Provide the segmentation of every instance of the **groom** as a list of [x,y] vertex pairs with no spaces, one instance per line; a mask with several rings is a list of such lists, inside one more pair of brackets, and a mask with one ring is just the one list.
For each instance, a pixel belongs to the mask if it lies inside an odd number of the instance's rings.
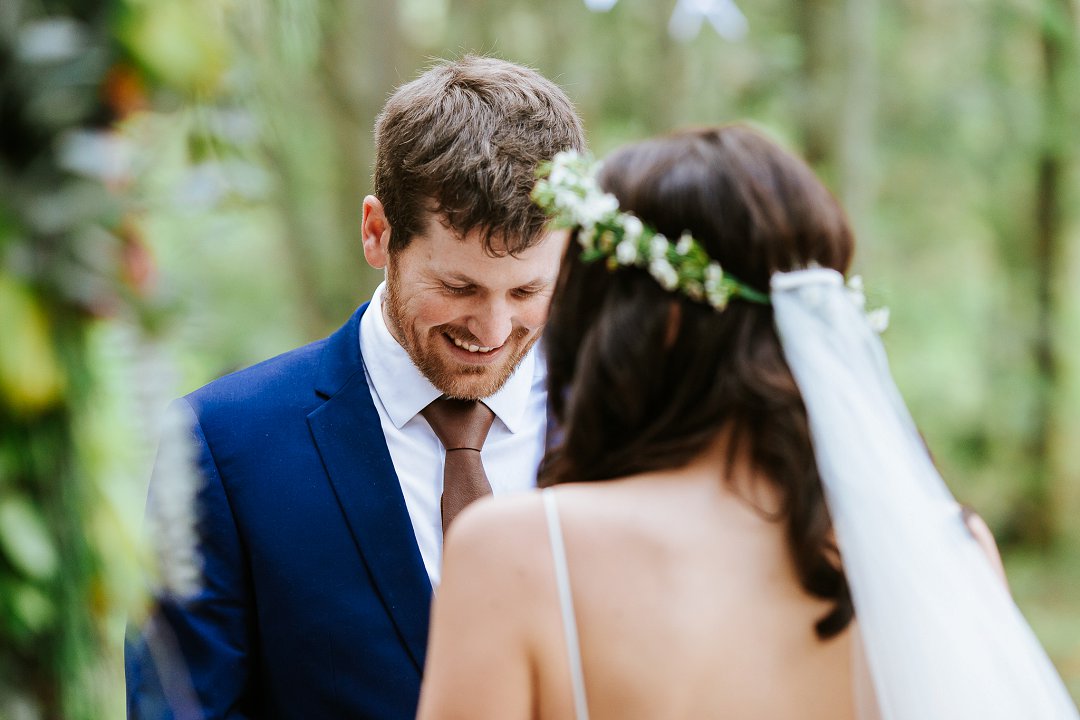
[[[443,531],[461,502],[449,492],[464,455],[480,457],[495,495],[530,488],[541,456],[546,422],[544,367],[533,348],[545,320],[564,245],[559,236],[545,232],[545,216],[528,200],[536,166],[566,148],[584,149],[582,127],[568,99],[556,86],[531,70],[491,58],[467,57],[437,65],[393,94],[377,120],[374,194],[363,201],[362,238],[367,262],[386,271],[386,280],[342,328],[329,337],[216,381],[173,404],[190,426],[202,483],[198,501],[204,584],[196,597],[182,601],[162,599],[151,631],[130,644],[127,661],[129,717],[166,717],[160,687],[188,689],[169,698],[201,718],[413,718],[423,666],[432,588],[438,583]],[[463,421],[441,429],[431,407],[469,407],[483,415],[479,440],[446,439]],[[168,654],[155,639],[184,659],[185,670],[155,661]]]

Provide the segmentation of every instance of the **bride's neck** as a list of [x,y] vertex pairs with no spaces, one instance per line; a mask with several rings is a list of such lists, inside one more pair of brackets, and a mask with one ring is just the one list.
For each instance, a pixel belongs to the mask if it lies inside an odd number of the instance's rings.
[[721,491],[734,496],[766,517],[779,517],[783,504],[781,495],[773,481],[754,467],[748,445],[744,438],[741,443],[731,424],[719,431],[714,439],[706,446],[704,450],[676,473],[701,482],[716,483]]

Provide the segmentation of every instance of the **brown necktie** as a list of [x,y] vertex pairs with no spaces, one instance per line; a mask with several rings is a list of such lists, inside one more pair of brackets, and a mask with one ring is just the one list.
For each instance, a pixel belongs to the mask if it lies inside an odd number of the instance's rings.
[[451,522],[468,504],[492,492],[482,464],[480,452],[494,418],[494,413],[479,400],[462,400],[443,397],[434,401],[421,411],[446,450],[444,469],[444,482],[441,505],[442,522],[444,536]]

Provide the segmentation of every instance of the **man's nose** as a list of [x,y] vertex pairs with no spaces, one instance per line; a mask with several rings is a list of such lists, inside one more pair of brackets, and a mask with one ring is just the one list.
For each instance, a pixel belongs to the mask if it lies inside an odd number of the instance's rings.
[[501,346],[508,338],[512,330],[513,325],[512,308],[507,304],[496,300],[485,304],[472,315],[467,323],[467,328],[479,341],[481,346],[495,348]]

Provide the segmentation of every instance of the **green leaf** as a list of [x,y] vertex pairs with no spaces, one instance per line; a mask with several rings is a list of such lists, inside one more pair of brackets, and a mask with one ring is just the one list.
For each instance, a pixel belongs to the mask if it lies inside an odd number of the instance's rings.
[[4,339],[0,346],[0,399],[5,399],[17,412],[32,414],[50,407],[59,400],[64,389],[65,378],[51,345],[49,319],[31,291],[21,284],[0,274],[0,324],[4,329]]
[[229,65],[230,49],[221,14],[212,0],[157,0],[152,3],[132,5],[119,24],[119,37],[130,53],[155,76],[167,85],[185,92],[205,93],[217,91]]
[[32,634],[37,634],[51,625],[55,618],[55,608],[50,598],[33,586],[22,584],[17,587],[13,593],[11,600],[11,608],[13,613]]
[[0,548],[13,564],[28,577],[39,580],[47,580],[55,575],[58,565],[58,555],[51,536],[38,510],[25,499],[16,495],[0,499]]

